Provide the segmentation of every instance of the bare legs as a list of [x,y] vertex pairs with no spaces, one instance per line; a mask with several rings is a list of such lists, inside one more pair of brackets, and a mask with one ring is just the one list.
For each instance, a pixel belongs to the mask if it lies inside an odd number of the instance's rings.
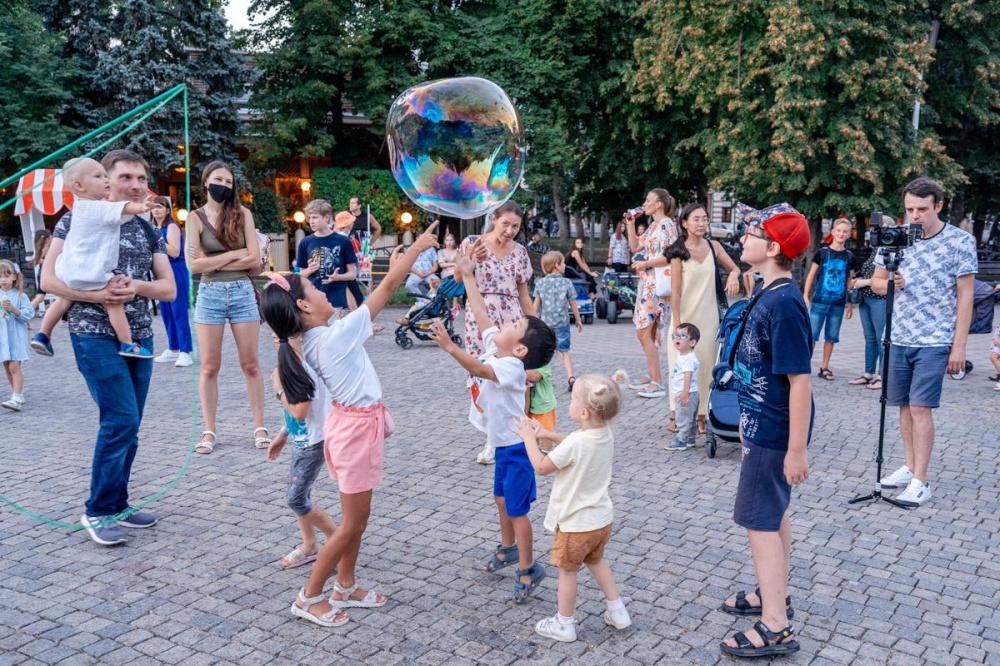
[[[578,572],[572,570],[559,568],[558,595],[558,613],[564,617],[573,617],[575,613],[575,606],[577,594],[577,580]],[[603,558],[599,563],[586,565],[601,589],[606,601],[613,602],[619,599],[619,593],[610,567]]]
[[641,346],[646,357],[647,365],[647,373],[652,381],[662,384],[662,379],[659,348],[656,343],[655,338],[659,323],[659,317],[650,325],[641,329],[637,329],[636,336]]
[[218,377],[221,361],[221,351],[224,329],[224,325],[206,324],[196,324],[196,333],[201,359],[199,381],[199,394],[204,425],[204,430],[216,432],[216,417],[218,402]]
[[4,361],[3,364],[6,377],[14,395],[21,395],[23,391],[23,376],[20,361]]
[[255,428],[264,428],[264,389],[262,375],[260,371],[258,348],[260,325],[258,321],[245,323],[231,324],[240,363],[245,379],[246,388]]
[[[517,543],[519,556],[518,567],[522,570],[527,570],[533,563],[532,527],[528,516],[509,517],[506,511],[504,497],[495,496],[494,499],[497,506],[501,535],[501,547],[509,547]],[[520,577],[522,583],[531,583],[531,573]]]
[[928,407],[910,405],[900,407],[900,427],[904,446],[905,464],[912,472],[915,478],[927,484],[929,462],[934,442],[935,432],[932,409]]

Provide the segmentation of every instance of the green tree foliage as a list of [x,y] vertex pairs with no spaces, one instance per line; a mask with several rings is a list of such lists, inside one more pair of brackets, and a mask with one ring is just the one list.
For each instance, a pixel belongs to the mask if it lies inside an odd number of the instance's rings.
[[408,210],[417,220],[428,215],[419,211],[406,197],[395,182],[390,172],[386,169],[344,168],[317,168],[313,173],[313,196],[330,202],[335,211],[348,210],[350,197],[359,196],[363,203],[371,206],[371,211],[382,226],[383,233],[394,233],[396,223],[403,212]]
[[78,74],[72,64],[60,62],[61,43],[59,37],[45,32],[42,18],[25,3],[18,2],[9,8],[0,20],[0,89],[6,92],[0,98],[0,115],[4,120],[0,125],[0,171],[6,176],[29,162],[57,148],[69,140],[70,131],[58,123],[59,110],[72,101],[69,84]]

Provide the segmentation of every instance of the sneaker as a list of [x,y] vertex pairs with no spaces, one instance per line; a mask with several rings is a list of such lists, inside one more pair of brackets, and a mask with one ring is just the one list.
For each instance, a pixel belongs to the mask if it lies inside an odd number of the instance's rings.
[[158,517],[153,513],[146,511],[136,511],[123,519],[118,521],[118,526],[137,529],[144,529],[154,526],[158,521]]
[[485,465],[495,464],[494,449],[487,443],[482,450],[477,455],[476,461],[480,464]]
[[678,439],[676,439],[668,445],[664,446],[665,451],[683,451],[688,450],[691,446]]
[[1000,381],[997,381],[997,382],[994,387],[995,392],[996,391],[1000,391]]
[[912,507],[916,507],[925,503],[931,499],[931,492],[929,486],[918,479],[913,478],[909,483],[904,491],[898,495],[895,499],[902,504]]
[[179,353],[168,349],[157,356],[154,360],[157,363],[164,363],[173,362],[177,360],[179,356]]
[[129,343],[119,343],[119,349],[118,354],[124,357],[142,359],[153,359],[154,357],[152,350],[144,347],[137,343],[127,344]]
[[540,620],[535,626],[536,633],[544,637],[563,642],[572,642],[577,640],[575,619],[565,624],[558,617],[552,616]]
[[24,401],[23,399],[19,399],[12,397],[0,404],[3,407],[12,411],[18,412],[21,411]]
[[177,356],[175,364],[174,363],[175,367],[189,367],[193,365],[193,359],[190,353],[184,352],[180,352]]
[[101,526],[101,521],[108,517],[90,517],[85,514],[81,516],[81,524],[85,529],[90,538],[96,543],[106,546],[110,546],[123,543],[127,540],[125,534],[117,524],[113,523],[107,525]]
[[54,356],[54,351],[49,337],[43,333],[39,332],[32,339],[30,346],[35,352],[41,355],[50,357]]
[[656,382],[650,382],[635,394],[639,397],[646,398],[658,398],[667,396],[664,386]]
[[605,623],[618,629],[624,629],[628,627],[632,624],[630,616],[626,608],[623,606],[615,610],[607,609],[603,616]]
[[888,476],[884,477],[880,480],[881,486],[887,488],[896,488],[905,486],[911,482],[913,475],[910,469],[905,464]]

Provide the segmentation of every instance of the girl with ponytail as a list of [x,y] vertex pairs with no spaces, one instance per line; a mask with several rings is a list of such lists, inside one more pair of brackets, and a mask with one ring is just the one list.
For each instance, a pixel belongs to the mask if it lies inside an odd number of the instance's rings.
[[[374,608],[384,606],[388,599],[374,590],[359,588],[354,569],[370,512],[373,489],[381,483],[383,443],[393,430],[392,418],[382,401],[381,385],[363,345],[373,334],[372,321],[388,302],[395,289],[403,283],[419,253],[436,245],[436,222],[429,227],[404,254],[400,246],[391,254],[389,272],[363,305],[340,320],[330,321],[335,313],[325,294],[297,275],[274,275],[261,296],[261,313],[279,340],[278,375],[290,412],[297,413],[296,405],[316,398],[318,379],[331,402],[324,429],[324,454],[330,476],[338,482],[344,521],[319,551],[308,580],[291,607],[291,614],[328,628],[347,623],[347,607]],[[338,568],[332,595],[327,598],[323,589],[334,568]],[[290,347],[289,339],[302,334],[302,358]]]

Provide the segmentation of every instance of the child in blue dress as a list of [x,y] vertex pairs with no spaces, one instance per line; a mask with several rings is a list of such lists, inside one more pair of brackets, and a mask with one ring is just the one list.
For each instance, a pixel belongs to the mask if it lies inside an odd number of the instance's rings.
[[29,298],[23,291],[23,277],[16,264],[4,259],[0,263],[0,361],[3,365],[6,377],[12,391],[10,399],[1,403],[0,406],[15,412],[21,410],[24,402],[23,391],[23,377],[21,369],[21,363],[29,358],[28,333],[28,323],[35,315]]

